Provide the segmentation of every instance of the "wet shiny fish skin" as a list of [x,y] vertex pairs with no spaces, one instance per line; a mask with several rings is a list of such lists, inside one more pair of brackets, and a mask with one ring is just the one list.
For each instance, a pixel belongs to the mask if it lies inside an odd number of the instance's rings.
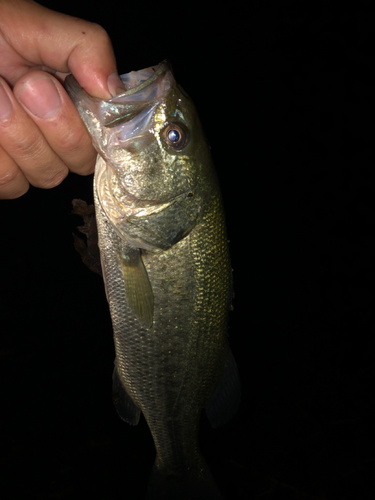
[[[192,101],[176,83],[168,63],[122,76],[126,91],[107,102],[87,96],[71,75],[66,79],[66,87],[93,139],[94,146],[99,153],[94,176],[94,195],[102,268],[113,326],[116,355],[113,383],[114,402],[121,418],[133,425],[138,423],[140,412],[144,414],[155,443],[156,459],[148,490],[148,498],[193,498],[222,499],[199,449],[198,429],[201,410],[205,408],[211,424],[216,427],[227,421],[236,412],[240,397],[240,387],[237,369],[228,345],[227,325],[232,296],[232,277],[222,200],[208,145]],[[173,141],[178,135],[181,141],[176,146]]]

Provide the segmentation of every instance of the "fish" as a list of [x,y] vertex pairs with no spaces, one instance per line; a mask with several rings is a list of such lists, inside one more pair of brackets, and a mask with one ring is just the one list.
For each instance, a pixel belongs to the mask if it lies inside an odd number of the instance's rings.
[[86,126],[98,153],[94,176],[94,201],[102,271],[112,322],[116,355],[114,364],[112,397],[118,414],[127,424],[136,425],[142,412],[154,440],[156,456],[146,494],[147,499],[194,499],[217,500],[223,497],[199,448],[198,435],[200,416],[204,408],[213,429],[221,426],[234,416],[240,404],[241,392],[238,369],[228,343],[228,316],[232,306],[232,272],[222,197],[209,146],[193,102],[186,92],[176,81],[170,63],[165,60],[158,65],[121,75],[125,91],[106,101],[88,95],[71,74],[65,80],[65,87]]

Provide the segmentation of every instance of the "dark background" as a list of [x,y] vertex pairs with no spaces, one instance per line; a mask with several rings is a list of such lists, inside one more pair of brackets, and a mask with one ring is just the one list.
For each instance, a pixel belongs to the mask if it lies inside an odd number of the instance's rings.
[[[353,2],[352,9],[337,8],[330,2],[229,2],[222,8],[215,3],[206,13],[189,2],[156,2],[152,4],[107,0],[100,9],[80,0],[69,6],[65,1],[39,2],[57,10],[102,24],[112,38],[120,73],[153,65],[168,57],[172,62],[177,79],[194,99],[211,145],[224,196],[234,273],[235,300],[230,322],[230,341],[242,377],[243,399],[239,414],[222,429],[212,431],[203,415],[201,431],[202,450],[226,499],[373,499],[374,446],[373,442],[375,346],[374,333],[375,265],[374,133],[373,118],[375,59],[373,50],[375,17],[370,2]],[[71,199],[79,198],[92,202],[92,179],[71,174],[59,187],[47,191],[33,188],[21,199],[0,202],[1,230],[1,342],[0,462],[2,498],[55,499],[142,499],[154,458],[153,443],[144,419],[135,428],[119,420],[110,399],[114,352],[110,319],[101,278],[87,270],[74,248],[72,234],[81,219],[71,213]]]

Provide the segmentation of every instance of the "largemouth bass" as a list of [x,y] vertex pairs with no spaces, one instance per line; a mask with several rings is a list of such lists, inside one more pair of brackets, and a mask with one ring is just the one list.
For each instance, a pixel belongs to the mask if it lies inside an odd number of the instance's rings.
[[212,426],[217,427],[231,418],[237,410],[240,398],[240,386],[237,368],[228,345],[227,324],[232,298],[232,277],[222,200],[208,145],[192,101],[176,82],[168,62],[163,62],[158,66],[122,75],[125,92],[106,101],[88,96],[71,74],[64,83],[91,136],[98,155],[94,178],[94,197],[103,275],[113,326],[116,357],[113,378],[113,396],[118,415],[129,424],[136,425],[142,411],[152,434],[156,449],[156,458],[147,493],[147,498],[180,499],[218,499],[222,497],[199,450],[198,429],[201,410],[205,409]]

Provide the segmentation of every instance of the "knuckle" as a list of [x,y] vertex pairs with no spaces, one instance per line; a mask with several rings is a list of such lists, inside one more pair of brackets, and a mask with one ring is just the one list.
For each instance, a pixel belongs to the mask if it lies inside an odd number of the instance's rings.
[[24,195],[28,191],[30,187],[29,183],[26,182],[16,186],[15,187],[11,186],[6,186],[5,190],[2,186],[0,189],[0,199],[6,199],[10,200],[12,199],[16,199]]
[[80,174],[85,176],[89,175],[93,173],[95,169],[96,159],[96,154],[94,151],[94,153],[92,156],[83,166],[80,172]]
[[17,139],[13,144],[9,144],[9,149],[13,155],[15,155],[20,162],[30,161],[30,159],[36,159],[43,156],[44,151],[45,147],[44,139],[38,134],[31,133],[26,135],[18,134]]
[[97,47],[106,47],[111,46],[110,38],[107,32],[101,25],[87,21],[85,21],[86,27],[86,36],[79,42],[86,45],[86,44]]
[[60,132],[59,141],[59,149],[72,155],[76,154],[79,151],[83,148],[87,146],[87,132],[80,130],[72,129],[67,127],[62,131]]
[[67,130],[65,133],[60,135],[58,151],[60,155],[72,169],[74,172],[78,168],[81,175],[90,175],[94,170],[97,154],[92,145],[92,143],[85,130]]
[[92,36],[98,44],[111,44],[109,35],[108,34],[106,30],[100,25],[96,23],[91,23],[92,32]]
[[13,167],[2,168],[0,172],[0,199],[15,199],[21,196],[27,192],[29,188],[29,184],[24,176],[17,166],[13,165]]
[[17,178],[19,174],[18,170],[15,168],[9,168],[7,169],[2,169],[2,171],[0,171],[0,187],[9,185],[14,182]]
[[49,169],[42,178],[39,179],[38,186],[43,189],[50,189],[60,185],[67,176],[69,171],[66,167],[65,169],[61,169],[57,170],[53,169]]

